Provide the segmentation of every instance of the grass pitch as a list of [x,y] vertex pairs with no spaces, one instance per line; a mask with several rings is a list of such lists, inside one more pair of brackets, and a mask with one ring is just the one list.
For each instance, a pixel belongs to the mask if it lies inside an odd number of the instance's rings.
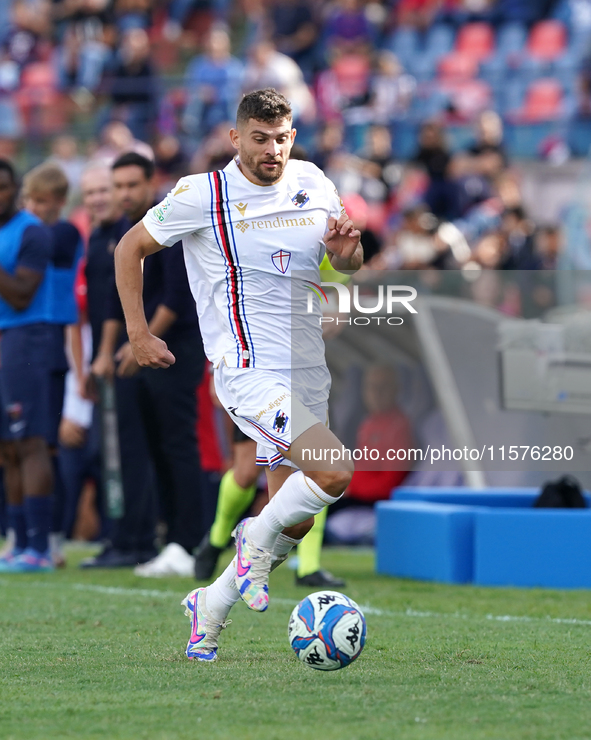
[[7,740],[70,738],[121,740],[230,740],[443,740],[591,740],[591,602],[588,592],[534,591],[443,586],[391,579],[374,575],[372,553],[326,550],[323,565],[349,580],[345,592],[365,608],[369,637],[361,657],[347,669],[326,674],[301,664],[289,647],[286,634],[290,610],[308,591],[293,586],[293,572],[283,566],[272,575],[268,613],[255,614],[239,603],[232,613],[233,624],[223,633],[219,661],[211,665],[188,661],[183,653],[191,629],[179,602],[194,585],[190,579],[144,580],[127,571],[81,571],[75,567],[76,553],[71,553],[67,570],[47,575],[0,576],[0,739]]

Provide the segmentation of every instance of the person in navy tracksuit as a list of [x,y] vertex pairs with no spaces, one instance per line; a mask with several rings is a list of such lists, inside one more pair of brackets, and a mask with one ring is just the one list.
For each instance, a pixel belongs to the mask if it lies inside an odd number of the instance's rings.
[[66,326],[77,323],[78,313],[74,289],[79,260],[83,257],[83,242],[78,229],[71,223],[60,218],[67,199],[69,185],[67,177],[60,166],[49,161],[31,170],[23,180],[23,195],[25,208],[43,221],[50,229],[53,239],[53,250],[48,269],[48,278],[50,282],[49,329],[52,338],[50,383],[52,428],[51,444],[54,449],[54,508],[50,542],[52,557],[55,563],[64,564],[61,546],[64,514],[65,494],[57,452],[57,443],[64,399],[65,381],[68,365],[65,348],[66,342]]
[[49,271],[53,250],[52,235],[37,217],[17,207],[18,186],[14,169],[8,161],[0,159],[0,332],[0,447],[4,468],[4,479],[7,504],[7,526],[16,533],[12,546],[0,559],[0,573],[53,570],[48,550],[48,538],[52,514],[53,471],[50,450],[54,429],[51,407],[51,359],[53,340],[50,324],[51,281]]

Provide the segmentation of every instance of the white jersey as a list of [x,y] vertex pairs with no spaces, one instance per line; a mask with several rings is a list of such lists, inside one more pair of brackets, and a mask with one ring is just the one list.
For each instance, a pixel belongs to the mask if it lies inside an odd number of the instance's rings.
[[196,302],[206,354],[216,367],[223,359],[228,367],[274,369],[314,367],[325,363],[320,318],[321,313],[318,297],[307,299],[309,291],[305,291],[298,311],[292,311],[292,296],[297,282],[299,294],[308,286],[303,279],[291,280],[295,270],[300,279],[304,270],[311,288],[320,281],[319,266],[325,252],[324,238],[329,217],[339,218],[344,209],[334,186],[316,166],[308,162],[289,159],[282,179],[274,185],[259,186],[247,180],[234,159],[224,170],[182,178],[164,200],[148,212],[142,222],[157,243],[168,246],[182,240],[189,283]]

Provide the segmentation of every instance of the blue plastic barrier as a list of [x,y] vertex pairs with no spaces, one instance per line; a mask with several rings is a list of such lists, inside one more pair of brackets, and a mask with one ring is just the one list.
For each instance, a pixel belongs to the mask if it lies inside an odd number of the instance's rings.
[[[532,509],[533,502],[539,494],[539,489],[490,488],[482,491],[459,487],[409,487],[396,489],[395,500],[377,503],[377,572],[390,575],[451,583],[474,583],[482,585],[564,588],[591,588],[591,510]],[[585,493],[588,506],[591,500],[589,494]]]
[[481,585],[506,585],[532,587],[541,586],[551,588],[591,588],[591,512],[587,510],[575,510],[553,509],[535,510],[479,509],[474,512],[474,583]]
[[377,528],[376,532],[377,572],[396,576],[453,583],[471,582],[473,575],[473,514],[465,507],[418,502],[414,503],[378,502],[377,507]]

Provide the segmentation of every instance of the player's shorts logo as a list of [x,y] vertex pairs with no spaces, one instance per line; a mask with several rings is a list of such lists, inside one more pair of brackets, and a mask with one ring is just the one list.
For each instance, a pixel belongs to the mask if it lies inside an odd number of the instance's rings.
[[279,250],[271,256],[274,266],[283,274],[285,274],[289,266],[291,258],[291,253],[287,251],[283,250]]
[[308,203],[310,199],[305,190],[301,190],[291,197],[293,204],[298,207],[301,208]]
[[273,430],[281,434],[286,433],[288,428],[289,422],[289,418],[283,410],[278,410],[275,416],[273,424]]

